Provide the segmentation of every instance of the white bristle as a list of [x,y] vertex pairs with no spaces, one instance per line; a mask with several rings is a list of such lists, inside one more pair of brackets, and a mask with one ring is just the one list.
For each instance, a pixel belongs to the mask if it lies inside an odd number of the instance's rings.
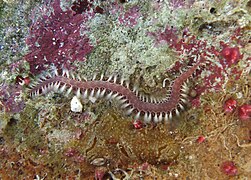
[[181,93],[181,96],[187,98],[187,94]]
[[131,108],[126,111],[126,115],[129,115],[133,112],[134,108]]
[[81,96],[81,92],[79,87],[76,93],[76,95],[79,99]]
[[[126,99],[120,99],[119,102],[119,104],[123,104],[128,100]],[[122,98],[124,97],[123,95]]]
[[158,121],[158,117],[156,113],[155,112],[154,118],[155,119],[153,119],[156,124]]
[[81,76],[81,79],[85,80],[83,81],[88,81],[86,77],[85,76]]
[[181,90],[183,92],[187,92],[185,88],[182,87]]
[[131,105],[130,103],[125,103],[127,104],[124,104],[120,107],[123,109]]
[[54,68],[54,73],[57,77],[59,74],[58,73],[58,69],[56,68]]
[[51,83],[51,89],[54,90],[56,86],[56,83],[58,82],[53,82],[55,83]]
[[120,93],[116,93],[112,95],[111,98],[112,99],[116,98],[119,94]]
[[144,122],[148,123],[149,122],[148,118],[148,114],[149,113],[145,112],[144,117]]
[[143,101],[144,101],[144,95],[140,94],[139,95],[139,99]]
[[163,119],[162,113],[161,112],[158,118],[159,120],[160,123]]
[[137,89],[135,92],[136,96],[138,96],[139,92]]
[[101,89],[99,88],[96,93],[95,97],[98,98],[99,98],[101,93]]
[[120,85],[123,85],[125,80],[126,79],[122,78],[120,80]]
[[66,87],[66,84],[64,84],[59,90],[61,93],[65,91]]
[[41,90],[42,88],[42,92],[43,94],[47,93],[47,88],[43,86],[42,86]]
[[82,81],[82,80],[79,74],[77,74],[77,79],[78,81]]
[[165,113],[164,120],[167,122],[169,118],[168,117],[168,113]]
[[171,121],[172,117],[172,112],[170,112],[169,114],[169,118]]
[[71,78],[75,80],[75,76],[74,73],[71,72],[70,74]]
[[67,90],[66,95],[67,97],[71,92],[73,88],[72,86]]
[[104,74],[101,74],[100,81],[102,81],[104,77]]
[[184,103],[188,102],[185,100],[187,99],[182,98],[179,99]]
[[93,97],[94,97],[95,90],[93,89],[92,88],[90,95],[88,96]]
[[45,74],[51,78],[53,77],[51,73],[49,72],[48,72]]
[[116,83],[117,79],[117,75],[115,75],[114,78],[113,82]]
[[135,120],[138,120],[140,116],[140,110],[135,116]]
[[176,115],[179,116],[180,114],[177,108],[175,110]]
[[38,82],[42,82],[47,79],[45,76],[41,75],[38,79]]
[[129,88],[129,81],[126,81],[125,86],[126,84],[126,88]]
[[87,99],[88,95],[88,91],[87,88],[84,92],[83,97],[85,99]]
[[42,79],[42,81],[49,79],[44,75],[42,75],[41,74],[40,79]]
[[106,91],[106,89],[103,89],[100,94],[100,97],[103,97]]
[[49,91],[50,90],[52,89],[52,84],[54,83],[49,83],[47,87]]
[[166,81],[170,81],[170,79],[168,78],[166,78],[163,80],[162,87],[166,87]]
[[149,113],[148,117],[149,123],[152,119],[152,115],[153,114]]
[[112,77],[113,79],[113,75],[112,75],[110,76],[109,77],[107,81],[109,81],[107,82],[111,81]]
[[65,76],[65,74],[68,79],[70,77],[69,72],[67,69],[63,69],[62,76]]
[[39,94],[39,90],[35,91],[35,96],[38,96]]
[[115,98],[115,100],[119,101],[125,96],[121,95],[117,95]]
[[138,91],[138,87],[137,86],[133,86],[133,92],[134,92]]
[[183,110],[184,110],[184,106],[181,104],[179,104],[179,107]]
[[110,100],[112,96],[113,92],[111,91],[108,95],[107,93],[106,99]]
[[60,82],[56,82],[54,85],[54,91],[58,91],[58,90],[60,86]]
[[97,74],[95,72],[92,79],[94,81],[96,78]]

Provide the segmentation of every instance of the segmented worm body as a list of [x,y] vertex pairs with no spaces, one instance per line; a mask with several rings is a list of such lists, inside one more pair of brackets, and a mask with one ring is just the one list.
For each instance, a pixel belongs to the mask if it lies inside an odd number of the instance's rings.
[[159,122],[164,120],[167,121],[173,117],[173,115],[179,114],[179,110],[182,110],[185,103],[188,90],[185,83],[191,76],[199,66],[199,61],[186,71],[180,74],[177,78],[173,80],[170,86],[170,92],[164,98],[160,99],[148,96],[138,92],[138,91],[135,85],[133,89],[131,89],[128,82],[115,76],[111,76],[107,79],[104,78],[103,75],[98,79],[93,78],[92,80],[88,80],[75,75],[68,71],[64,69],[60,76],[56,68],[53,73],[46,76],[41,76],[38,80],[36,84],[31,87],[30,94],[32,96],[36,96],[40,94],[45,94],[50,91],[57,91],[68,94],[75,91],[77,97],[90,100],[94,103],[98,98],[115,99],[119,102],[121,108],[124,109],[127,115],[133,114],[135,115],[134,119],[137,120],[143,118],[146,123],[153,121],[155,122]]

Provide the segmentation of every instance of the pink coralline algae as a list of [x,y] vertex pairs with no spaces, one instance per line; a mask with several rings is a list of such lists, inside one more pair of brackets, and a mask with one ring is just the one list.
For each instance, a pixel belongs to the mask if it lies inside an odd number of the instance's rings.
[[239,118],[242,120],[247,120],[251,118],[251,105],[247,104],[243,104],[245,105],[240,106],[238,110]]
[[119,23],[125,26],[129,27],[133,27],[137,25],[138,23],[139,17],[140,19],[141,14],[138,7],[136,6],[133,7],[128,10],[123,14],[122,14],[118,17]]
[[154,37],[156,40],[156,44],[163,44],[167,43],[170,47],[175,47],[173,46],[177,45],[178,41],[177,30],[174,28],[172,28],[166,27],[164,31],[163,32],[159,31],[156,33],[154,33],[150,32],[149,35]]
[[26,42],[29,47],[30,52],[24,58],[29,62],[30,66],[30,70],[32,74],[37,74],[46,69],[47,66],[54,65],[61,68],[64,64],[68,69],[72,61],[85,61],[87,55],[92,51],[93,47],[91,44],[89,39],[85,33],[87,31],[87,27],[85,25],[86,21],[94,15],[90,13],[82,14],[78,14],[70,9],[63,11],[60,6],[60,0],[56,0],[51,4],[53,11],[50,16],[44,15],[33,24],[30,29],[30,34],[27,39]]
[[100,6],[96,6],[96,8],[93,4],[93,1],[95,0],[78,0],[74,2],[73,3],[73,4],[71,8],[74,11],[78,14],[82,14],[83,13],[91,10],[92,9],[93,9],[95,13],[103,14],[104,12],[104,11]]
[[82,156],[78,150],[71,148],[69,148],[65,150],[64,155],[73,161],[77,163],[83,163],[85,161],[85,157],[83,155]]
[[238,170],[235,164],[233,163],[235,162],[230,161],[226,161],[222,163],[220,169],[221,167],[221,171],[225,174],[229,176],[233,176],[237,175],[238,171]]
[[86,11],[88,11],[92,8],[93,4],[92,5],[93,0],[78,0],[74,2],[73,3],[73,4],[71,8],[71,9],[77,13],[77,14],[81,14]]
[[230,65],[235,64],[238,62],[241,57],[241,55],[238,47],[230,47],[226,46],[226,48],[225,46],[221,52],[221,55],[224,57],[226,64],[230,66]]
[[178,64],[179,65],[178,70],[185,63],[183,62],[188,60],[188,65],[197,61],[202,61],[205,65],[201,69],[201,70],[196,72],[196,77],[203,72],[203,85],[205,91],[209,89],[212,90],[217,91],[222,89],[227,77],[235,78],[233,79],[237,80],[240,76],[242,71],[237,69],[235,65],[241,60],[243,59],[243,55],[240,52],[238,45],[241,47],[243,46],[239,39],[237,38],[237,34],[240,30],[238,28],[231,38],[232,40],[230,43],[238,42],[239,44],[234,47],[234,46],[220,42],[217,49],[215,45],[211,45],[205,40],[200,40],[195,36],[190,34],[188,29],[185,29],[182,34],[182,37],[179,37],[177,32],[178,32],[175,28],[165,27],[164,31],[154,32],[150,32],[149,35],[155,37],[156,41],[156,45],[168,44],[171,49],[175,50],[177,54],[181,56],[180,60]]
[[168,27],[168,26],[162,31],[160,30],[156,32],[150,32],[147,34],[155,39],[155,45],[157,46],[165,44],[168,44],[171,48],[175,46],[175,44],[176,46],[179,40],[177,33],[178,35],[178,33],[176,29],[172,27]]
[[240,106],[237,108],[237,102],[235,99],[231,98],[227,100],[226,100],[223,106],[223,108],[226,113],[230,113],[234,111],[236,108],[238,109],[238,116],[240,120],[245,121],[251,118],[251,105],[247,104],[244,104]]
[[0,87],[0,109],[6,112],[17,113],[23,110],[25,106],[25,102],[24,101],[20,96],[20,95],[22,91],[22,87],[19,85],[11,85],[9,86],[5,84],[2,84]]
[[183,0],[170,0],[169,2],[170,8],[175,9],[181,8],[185,5],[185,1]]

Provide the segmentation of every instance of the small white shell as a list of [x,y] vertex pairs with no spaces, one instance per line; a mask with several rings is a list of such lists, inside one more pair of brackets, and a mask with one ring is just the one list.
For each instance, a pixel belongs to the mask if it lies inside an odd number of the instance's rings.
[[74,96],[71,101],[71,111],[76,112],[82,112],[83,107],[80,101],[77,97],[78,96]]

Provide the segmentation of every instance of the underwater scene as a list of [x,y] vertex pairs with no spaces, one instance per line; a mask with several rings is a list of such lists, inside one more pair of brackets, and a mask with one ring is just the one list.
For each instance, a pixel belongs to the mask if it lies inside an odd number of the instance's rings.
[[54,179],[81,180],[251,180],[251,0],[0,0],[0,180],[50,180]]

